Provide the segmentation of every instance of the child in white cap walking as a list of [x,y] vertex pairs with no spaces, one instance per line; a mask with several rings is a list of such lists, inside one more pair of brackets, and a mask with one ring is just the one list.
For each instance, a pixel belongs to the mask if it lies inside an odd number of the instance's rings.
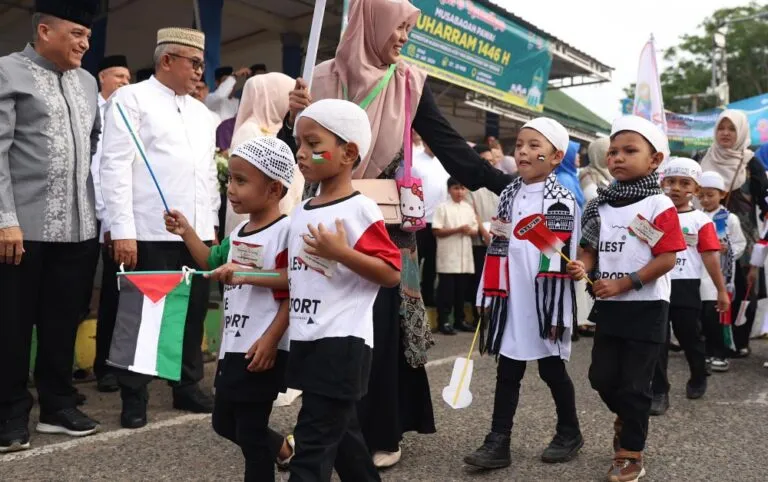
[[668,142],[665,134],[648,120],[633,115],[616,119],[612,127],[611,142],[607,157],[610,172],[615,180],[608,188],[598,190],[598,196],[586,205],[582,225],[583,234],[579,259],[568,264],[568,271],[577,280],[589,275],[595,278],[593,289],[596,301],[589,318],[597,325],[589,374],[590,383],[617,418],[614,423],[614,459],[606,478],[612,482],[630,482],[646,474],[643,459],[651,401],[651,383],[660,352],[667,340],[670,282],[669,272],[675,267],[676,252],[686,249],[677,213],[671,200],[662,193],[656,171],[668,151]]
[[366,156],[371,144],[371,131],[367,113],[354,103],[335,99],[325,99],[313,103],[297,117],[295,132],[299,167],[307,182],[320,184],[319,194],[300,205],[293,212],[289,235],[290,330],[291,354],[288,371],[288,386],[303,391],[302,405],[295,428],[296,454],[290,463],[291,481],[330,481],[334,466],[341,479],[365,482],[380,480],[362,435],[356,412],[356,403],[367,393],[373,346],[373,306],[380,286],[393,287],[400,283],[401,254],[388,235],[380,209],[375,202],[356,191],[352,184],[352,172]]
[[[719,173],[712,171],[702,172],[700,180],[700,188],[698,199],[703,211],[713,222],[721,246],[720,255],[720,263],[727,290],[732,295],[734,291],[734,281],[735,263],[743,254],[747,243],[737,216],[729,211],[721,204],[727,195],[724,179]],[[727,355],[730,347],[726,345],[724,330],[719,314],[716,308],[717,290],[707,271],[702,270],[700,292],[702,302],[701,320],[705,343],[705,353],[711,360],[710,365],[712,372],[724,372],[729,370]]]
[[481,350],[497,356],[498,366],[491,431],[486,437],[482,446],[463,459],[467,464],[488,469],[507,467],[511,463],[510,448],[511,431],[519,399],[520,386],[528,361],[537,360],[539,375],[549,387],[555,403],[557,416],[556,435],[540,457],[547,463],[565,462],[574,458],[583,444],[576,410],[574,386],[567,372],[565,362],[570,358],[571,338],[575,316],[575,286],[565,271],[565,264],[558,255],[548,258],[530,242],[518,239],[512,234],[516,224],[530,215],[544,214],[547,226],[565,243],[562,251],[566,256],[573,257],[578,247],[580,215],[573,194],[558,183],[553,171],[559,165],[568,147],[569,138],[566,129],[556,121],[541,117],[526,123],[518,134],[515,156],[520,176],[501,193],[497,216],[491,224],[492,240],[486,254],[481,287],[478,294],[479,306],[486,307],[480,321],[487,330],[487,339],[481,338]]
[[[717,312],[725,312],[730,304],[719,261],[720,246],[714,223],[705,213],[692,207],[692,200],[699,193],[700,165],[692,159],[676,157],[667,163],[661,188],[675,205],[686,246],[685,250],[677,252],[675,268],[670,272],[671,288],[669,316],[674,332],[687,359],[691,375],[686,386],[686,395],[690,400],[703,397],[707,387],[707,375],[704,344],[701,333],[700,315],[701,311],[700,282],[702,270],[706,269],[717,289]],[[670,387],[667,375],[668,348],[662,348],[654,376],[651,415],[662,415],[669,406],[668,392]]]
[[[181,236],[196,262],[204,269],[214,269],[211,278],[225,283],[224,300],[225,322],[215,382],[216,389],[212,425],[217,433],[240,446],[245,458],[245,481],[274,481],[275,461],[289,459],[292,453],[290,441],[268,427],[271,410],[278,393],[285,390],[285,376],[288,359],[288,308],[287,251],[289,218],[280,214],[279,203],[292,184],[295,162],[289,147],[277,138],[260,137],[236,146],[229,160],[228,198],[237,214],[249,214],[249,219],[240,223],[218,246],[209,247],[202,242],[183,214],[175,210],[165,214],[166,230]],[[253,270],[279,273],[278,277],[242,277],[233,273]]]

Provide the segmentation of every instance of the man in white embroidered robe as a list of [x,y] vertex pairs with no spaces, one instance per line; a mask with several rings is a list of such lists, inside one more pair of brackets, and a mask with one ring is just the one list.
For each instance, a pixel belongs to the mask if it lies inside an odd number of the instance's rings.
[[[133,140],[116,108],[118,102],[144,148],[146,155],[170,208],[183,212],[204,241],[213,241],[220,201],[214,155],[215,140],[208,111],[204,104],[191,97],[204,70],[203,58],[204,36],[200,31],[180,28],[168,28],[159,30],[155,54],[155,75],[143,82],[123,87],[113,94],[106,109],[100,173],[102,190],[112,242],[114,259],[118,266],[122,263],[128,271],[180,270],[184,265],[197,268],[191,255],[180,238],[166,231],[163,216],[165,208],[145,163],[138,154]],[[196,385],[203,377],[201,345],[209,291],[208,279],[195,275],[192,284],[183,343],[181,380],[173,384],[173,406],[178,409],[196,412],[212,412],[213,399]],[[122,401],[121,426],[128,428],[139,428],[147,423],[147,384],[152,377],[120,370],[118,377]]]

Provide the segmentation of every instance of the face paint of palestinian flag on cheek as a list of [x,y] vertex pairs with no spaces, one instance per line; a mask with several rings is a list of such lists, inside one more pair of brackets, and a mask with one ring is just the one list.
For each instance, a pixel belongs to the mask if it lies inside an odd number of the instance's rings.
[[327,151],[323,151],[325,152],[316,153],[312,152],[312,162],[316,164],[321,164],[331,160],[331,154]]

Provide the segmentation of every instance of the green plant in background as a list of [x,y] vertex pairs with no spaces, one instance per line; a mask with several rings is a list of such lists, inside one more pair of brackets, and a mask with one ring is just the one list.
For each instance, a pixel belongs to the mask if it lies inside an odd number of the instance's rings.
[[229,157],[223,152],[218,149],[214,157],[216,163],[218,182],[219,180],[219,190],[221,194],[226,194],[226,192],[229,174],[228,165],[228,161]]

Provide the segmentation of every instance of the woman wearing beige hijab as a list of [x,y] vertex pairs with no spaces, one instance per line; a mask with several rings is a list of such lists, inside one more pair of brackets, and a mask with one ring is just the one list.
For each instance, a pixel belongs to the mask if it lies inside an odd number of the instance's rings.
[[[344,99],[357,103],[366,110],[371,124],[372,144],[368,154],[353,174],[355,178],[376,179],[392,179],[402,159],[406,88],[410,89],[413,128],[433,150],[448,172],[471,190],[485,187],[499,195],[513,178],[492,167],[475,153],[443,117],[426,82],[426,74],[400,57],[400,52],[421,12],[407,0],[350,0],[348,25],[338,46],[335,58],[315,66],[311,92],[307,91],[305,83],[300,79],[290,96],[291,110],[279,137],[290,145],[294,144],[292,128],[296,115],[313,101],[328,98]],[[400,442],[404,432],[434,433],[435,429],[433,411],[426,370],[427,349],[433,344],[420,291],[419,270],[415,235],[401,230],[397,225],[387,225],[390,236],[401,251],[402,263],[401,286],[380,289],[374,308],[374,346],[368,393],[358,404],[358,417],[367,444],[378,467],[392,466],[400,459]],[[307,195],[314,195],[314,187],[308,186]],[[410,71],[410,82],[406,86],[406,71]]]
[[[275,137],[282,126],[283,119],[288,111],[288,93],[294,88],[295,80],[285,74],[276,72],[253,76],[245,83],[242,96],[235,123],[234,134],[232,140],[232,148],[254,137],[267,136]],[[296,165],[294,173],[294,180],[285,197],[281,200],[279,205],[281,213],[288,215],[301,200],[304,186],[304,178]],[[247,219],[248,215],[237,215],[232,209],[231,204],[227,202],[225,226],[225,236],[229,234],[240,222]]]
[[589,164],[580,170],[579,175],[579,180],[586,202],[596,197],[598,188],[606,188],[614,180],[608,169],[607,162],[607,152],[610,144],[610,140],[607,136],[591,142],[588,147],[588,154]]
[[738,313],[741,302],[745,297],[747,284],[752,284],[752,291],[748,294],[750,303],[746,310],[747,322],[741,326],[734,326],[733,330],[736,349],[735,357],[744,357],[749,355],[749,337],[754,321],[758,297],[765,298],[765,288],[762,276],[758,277],[758,270],[749,270],[749,260],[753,245],[759,238],[756,208],[760,210],[762,217],[768,212],[768,178],[764,167],[749,148],[751,143],[749,122],[744,112],[737,110],[726,110],[719,116],[715,129],[715,142],[709,149],[701,161],[703,171],[716,171],[723,177],[728,193],[725,202],[726,208],[738,217],[744,234],[747,240],[747,248],[736,264],[735,277],[735,290],[732,308],[734,314]]

